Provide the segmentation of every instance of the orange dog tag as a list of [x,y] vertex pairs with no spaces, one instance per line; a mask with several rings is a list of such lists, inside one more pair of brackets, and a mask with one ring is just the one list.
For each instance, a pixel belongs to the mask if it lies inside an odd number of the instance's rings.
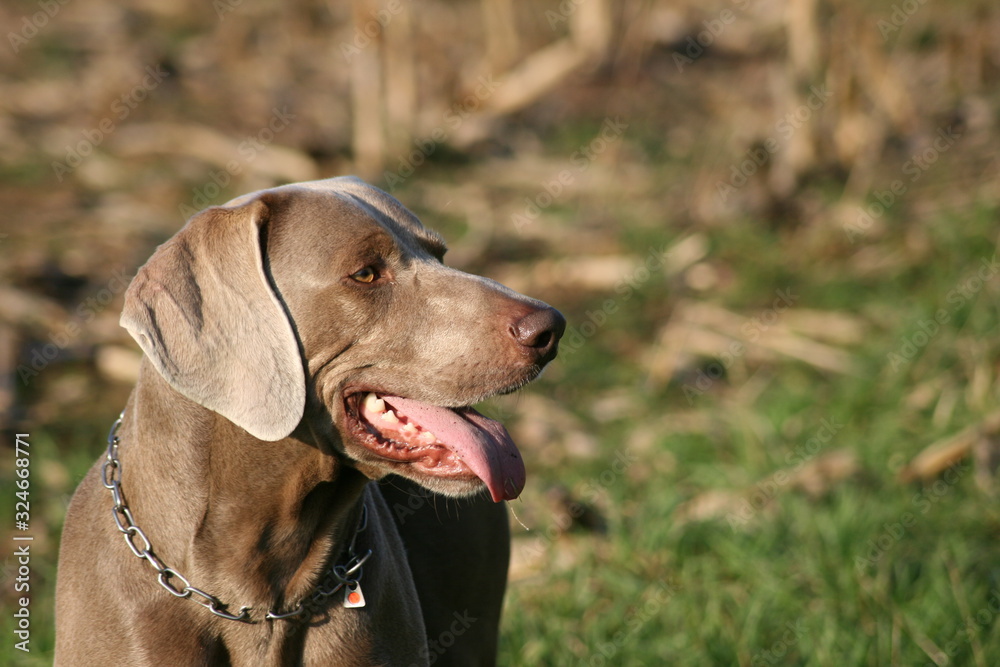
[[347,608],[357,608],[366,606],[365,599],[359,583],[356,583],[352,586],[347,586],[345,590],[344,607]]

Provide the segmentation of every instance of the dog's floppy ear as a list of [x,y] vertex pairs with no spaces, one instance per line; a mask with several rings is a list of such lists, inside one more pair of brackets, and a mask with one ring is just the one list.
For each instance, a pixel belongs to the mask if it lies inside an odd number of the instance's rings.
[[305,373],[293,327],[265,272],[260,230],[269,217],[268,205],[259,198],[234,208],[211,208],[193,217],[181,231],[159,248],[137,274],[127,291],[121,321],[161,374],[179,393],[229,419],[259,439],[273,441],[286,437],[301,421],[305,403]]

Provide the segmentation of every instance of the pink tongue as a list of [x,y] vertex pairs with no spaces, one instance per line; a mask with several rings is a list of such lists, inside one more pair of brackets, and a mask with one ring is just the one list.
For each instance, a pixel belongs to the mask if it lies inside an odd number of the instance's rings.
[[523,488],[526,478],[526,471],[519,452],[503,425],[482,415],[471,408],[448,409],[397,396],[381,396],[383,400],[400,414],[424,429],[434,433],[438,441],[458,455],[464,462],[487,486],[494,502],[516,499]]

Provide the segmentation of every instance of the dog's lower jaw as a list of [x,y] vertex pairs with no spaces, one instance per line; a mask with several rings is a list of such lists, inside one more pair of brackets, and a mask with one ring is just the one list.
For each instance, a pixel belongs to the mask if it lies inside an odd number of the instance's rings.
[[380,481],[392,475],[396,475],[412,481],[422,487],[437,494],[452,498],[464,498],[486,493],[486,486],[479,478],[474,476],[466,480],[434,478],[417,472],[404,465],[394,466],[391,470],[385,463],[369,463],[353,460],[351,465],[367,478],[373,481]]

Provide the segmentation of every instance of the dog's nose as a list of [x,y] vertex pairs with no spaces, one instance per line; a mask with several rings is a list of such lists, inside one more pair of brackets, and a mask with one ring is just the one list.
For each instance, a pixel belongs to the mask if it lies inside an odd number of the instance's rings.
[[524,348],[537,358],[537,363],[544,364],[552,360],[556,355],[558,343],[566,328],[566,320],[560,312],[553,308],[547,306],[533,311],[512,324],[510,328],[511,336]]

